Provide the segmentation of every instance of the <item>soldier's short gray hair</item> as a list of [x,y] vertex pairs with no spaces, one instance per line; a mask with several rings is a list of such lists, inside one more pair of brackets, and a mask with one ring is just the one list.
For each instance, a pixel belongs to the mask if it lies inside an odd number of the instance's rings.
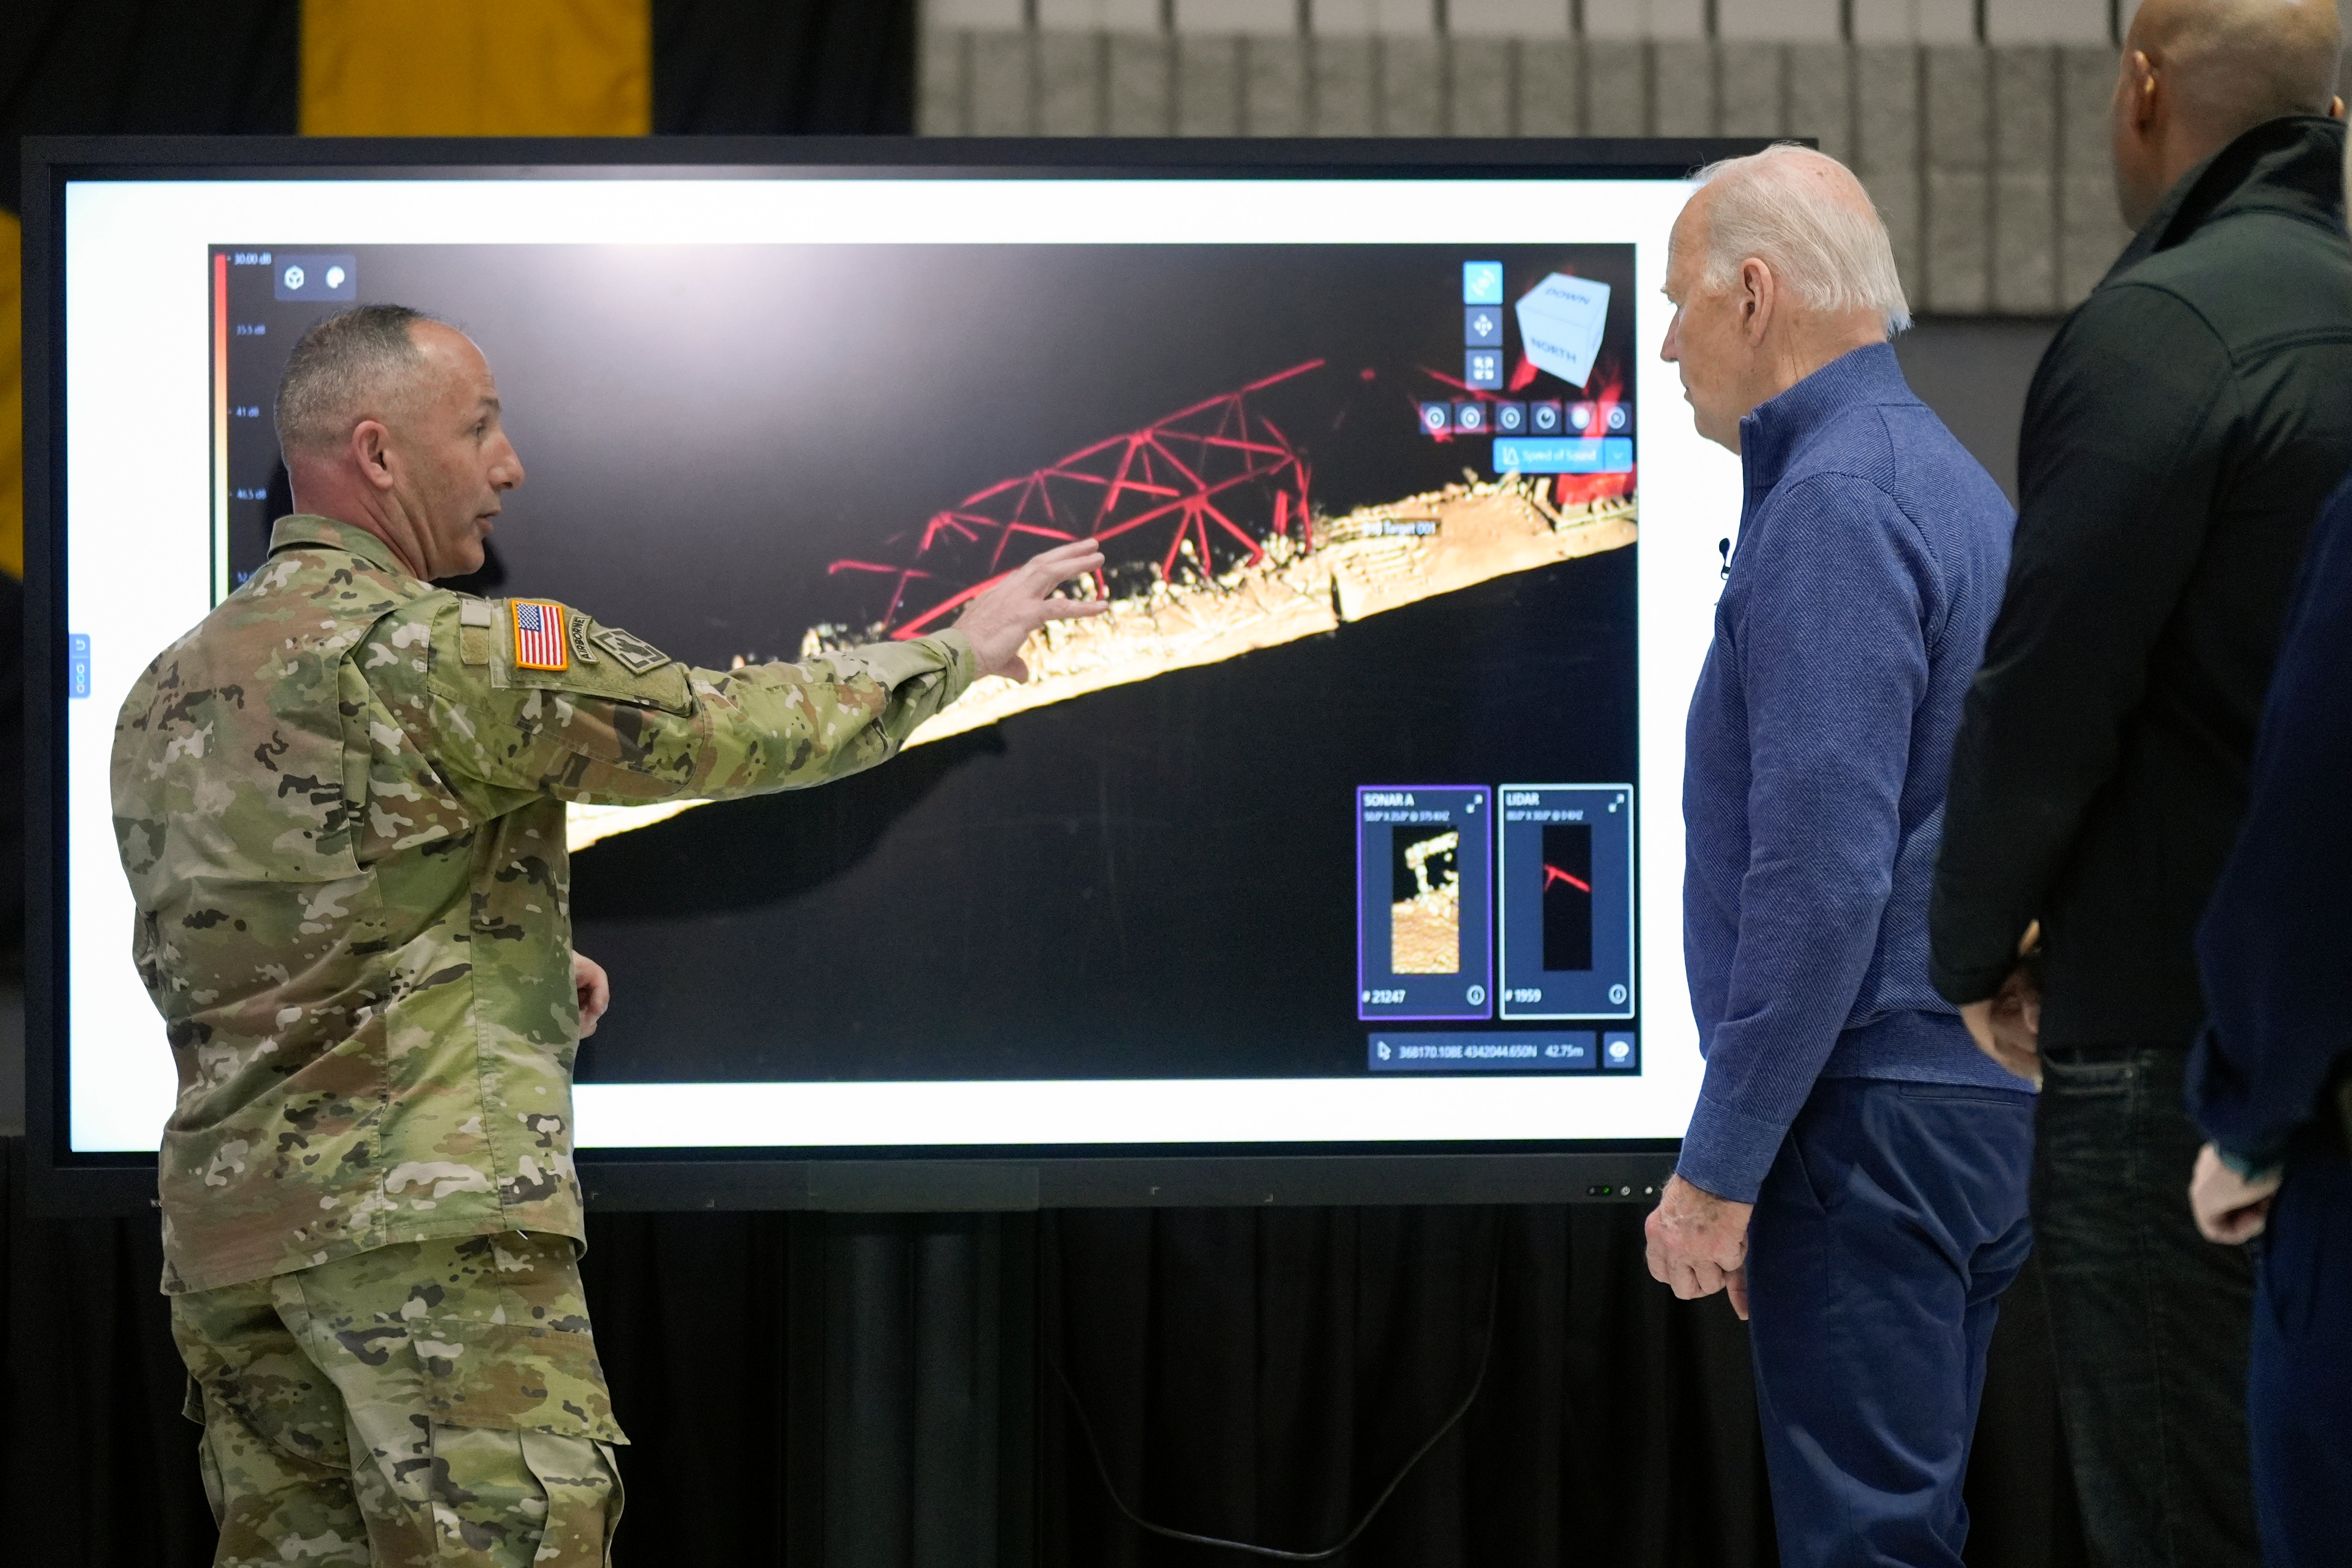
[[1711,163],[1693,176],[1703,186],[1722,181],[1709,203],[1703,280],[1709,289],[1728,287],[1749,257],[1764,261],[1779,285],[1815,310],[1836,314],[1866,308],[1884,316],[1889,333],[1899,332],[1911,321],[1886,228],[1859,182],[1836,159],[1792,143],[1779,143],[1758,153]]
[[289,461],[299,452],[325,452],[340,447],[358,421],[392,413],[425,362],[412,334],[415,324],[438,319],[424,311],[398,304],[368,304],[320,320],[297,341],[278,385],[273,412],[281,451]]

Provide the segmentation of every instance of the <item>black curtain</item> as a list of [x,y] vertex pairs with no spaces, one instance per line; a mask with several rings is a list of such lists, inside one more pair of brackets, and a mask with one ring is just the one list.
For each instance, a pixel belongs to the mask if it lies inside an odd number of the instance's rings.
[[[1680,1304],[1647,1278],[1636,1208],[1574,1207],[1103,1211],[1022,1215],[618,1215],[592,1216],[588,1292],[617,1407],[630,1436],[624,1564],[767,1563],[806,1568],[1185,1568],[1240,1558],[1144,1536],[1117,1515],[1077,1422],[1082,1410],[1120,1496],[1155,1523],[1297,1551],[1329,1545],[1486,1370],[1467,1417],[1426,1457],[1342,1562],[1347,1564],[1759,1568],[1775,1562],[1744,1333],[1721,1300]],[[211,1536],[158,1279],[160,1250],[152,1219],[39,1219],[24,1211],[20,1141],[5,1141],[0,1273],[7,1309],[0,1355],[0,1502],[14,1560],[92,1568],[173,1568],[208,1562]],[[2057,1433],[2038,1281],[2030,1269],[2005,1302],[1968,1491],[1975,1525],[1967,1558],[1982,1568],[2069,1568],[2084,1561]]]
[[59,1566],[193,1568],[210,1563],[213,1533],[195,1465],[193,1426],[179,1415],[187,1384],[157,1290],[162,1254],[155,1225],[149,1219],[33,1219],[25,1211],[24,1140],[0,1139],[0,1510],[11,1561]]
[[[1737,1568],[1774,1562],[1744,1334],[1722,1300],[1685,1307],[1647,1278],[1635,1210],[1592,1207],[1244,1210],[1062,1214],[1047,1223],[1046,1328],[1124,1500],[1149,1520],[1192,1532],[1306,1552],[1335,1543],[1475,1383],[1480,1391],[1459,1427],[1424,1458],[1346,1559],[1360,1568],[1465,1568],[1472,1564],[1708,1564]],[[1125,1565],[1201,1563],[1202,1548],[1144,1539],[1116,1514],[1059,1387],[1044,1452],[1048,1563]]]
[[[1648,1277],[1639,1208],[1597,1205],[1497,1208],[1111,1211],[1047,1215],[1041,1225],[1040,1563],[1177,1568],[1243,1559],[1142,1536],[1116,1514],[1052,1364],[1058,1356],[1123,1500],[1149,1521],[1187,1531],[1304,1552],[1333,1544],[1472,1385],[1486,1352],[1484,1385],[1459,1428],[1429,1453],[1343,1561],[1356,1568],[1697,1564],[1731,1568],[1776,1563],[1745,1331],[1721,1299],[1683,1304]],[[1989,1568],[2056,1568],[2085,1562],[2058,1429],[2039,1278],[2030,1268],[2004,1302],[1967,1491],[1975,1523],[1967,1561]]]
[[0,133],[7,142],[5,169],[0,169],[0,208],[21,210],[17,137],[47,134],[292,134],[297,131],[299,0],[14,0],[0,8]]
[[[0,9],[0,133],[11,146],[0,167],[0,208],[19,211],[21,173],[12,143],[23,135],[77,133],[292,134],[298,130],[299,0],[14,0]],[[653,0],[654,131],[660,134],[908,133],[913,130],[916,7],[912,0]]]
[[913,0],[654,0],[654,132],[658,134],[905,134],[913,130],[917,14]]

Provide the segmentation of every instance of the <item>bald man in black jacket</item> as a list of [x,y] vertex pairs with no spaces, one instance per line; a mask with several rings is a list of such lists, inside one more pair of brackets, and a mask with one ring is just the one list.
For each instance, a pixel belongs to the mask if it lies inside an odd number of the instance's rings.
[[[2033,1212],[2059,1364],[2061,1404],[2094,1555],[2115,1564],[2251,1565],[2257,1560],[2242,1412],[2252,1278],[2244,1254],[2201,1242],[2182,1197],[2201,1139],[2182,1108],[2184,1060],[2203,1019],[2191,935],[2245,808],[2253,739],[2296,563],[2321,503],[2352,462],[2352,247],[2345,233],[2336,13],[2320,0],[2148,0],[2135,16],[2116,94],[2114,137],[2119,189],[2136,239],[2053,342],[2030,390],[2021,442],[2021,507],[2004,604],[1960,723],[1931,915],[1932,976],[1989,1051],[2042,1081]],[[2029,968],[2019,958],[2038,922],[2042,949]]]

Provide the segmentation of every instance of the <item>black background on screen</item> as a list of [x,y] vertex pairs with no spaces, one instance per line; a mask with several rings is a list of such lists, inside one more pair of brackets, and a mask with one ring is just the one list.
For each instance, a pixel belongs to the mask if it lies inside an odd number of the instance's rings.
[[[1547,972],[1589,973],[1592,967],[1591,826],[1588,823],[1543,825],[1541,838],[1546,880],[1542,897],[1543,924],[1543,969]],[[1582,889],[1549,878],[1553,868],[1585,883]]]
[[[1353,1005],[1356,786],[1636,775],[1635,552],[1630,548],[1496,580],[1284,647],[1096,694],[914,749],[877,771],[818,790],[706,806],[586,850],[573,860],[575,941],[613,973],[616,1005],[579,1064],[583,1081],[1358,1075],[1365,1051]],[[499,523],[493,587],[564,600],[699,665],[795,654],[805,626],[872,613],[828,561],[894,555],[889,538],[979,488],[1309,358],[1328,365],[1261,402],[1312,461],[1317,508],[1334,512],[1458,480],[1487,450],[1420,437],[1414,405],[1462,372],[1461,262],[1501,258],[1509,301],[1557,269],[1610,283],[1609,332],[1586,390],[1543,376],[1512,395],[1580,397],[1632,374],[1631,247],[352,247],[307,239],[247,248],[355,253],[360,300],[414,303],[464,326],[488,353],[529,478]],[[232,402],[266,402],[295,336],[328,307],[274,304],[263,268],[231,268],[233,313],[269,319],[267,339],[231,341]],[[271,507],[233,510],[231,566],[258,563]],[[233,484],[247,485],[273,458],[264,431],[233,426]]]

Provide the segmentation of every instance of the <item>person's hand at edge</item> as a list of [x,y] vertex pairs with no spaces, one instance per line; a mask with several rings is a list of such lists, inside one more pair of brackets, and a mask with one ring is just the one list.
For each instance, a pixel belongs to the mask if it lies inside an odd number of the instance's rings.
[[594,1033],[601,1018],[609,1008],[611,997],[610,981],[606,972],[595,962],[575,952],[572,957],[572,978],[578,1003],[580,1020],[579,1037],[583,1039]]
[[1725,1290],[1736,1313],[1743,1321],[1748,1317],[1748,1300],[1744,1264],[1752,1205],[1724,1199],[1675,1175],[1670,1177],[1659,1204],[1645,1221],[1648,1264],[1654,1278],[1669,1286],[1679,1299],[1693,1300]]
[[1107,602],[1051,597],[1061,584],[1099,570],[1105,559],[1096,541],[1080,539],[1046,551],[1011,571],[969,602],[954,625],[972,643],[981,676],[1002,675],[1018,683],[1027,680],[1028,670],[1018,650],[1046,622],[1097,616],[1109,608]]
[[2032,923],[2018,945],[2021,962],[1992,997],[1962,1005],[1959,1016],[1978,1047],[2003,1068],[2040,1088],[2042,1077],[2038,1044],[2041,1002],[2037,967],[2031,961],[2038,952],[2041,934],[2038,921]]
[[2266,1226],[2268,1211],[2284,1175],[2278,1167],[2248,1174],[2228,1161],[2214,1143],[2207,1142],[2198,1155],[2188,1193],[2199,1231],[2210,1241],[2227,1245],[2242,1244],[2262,1232]]

